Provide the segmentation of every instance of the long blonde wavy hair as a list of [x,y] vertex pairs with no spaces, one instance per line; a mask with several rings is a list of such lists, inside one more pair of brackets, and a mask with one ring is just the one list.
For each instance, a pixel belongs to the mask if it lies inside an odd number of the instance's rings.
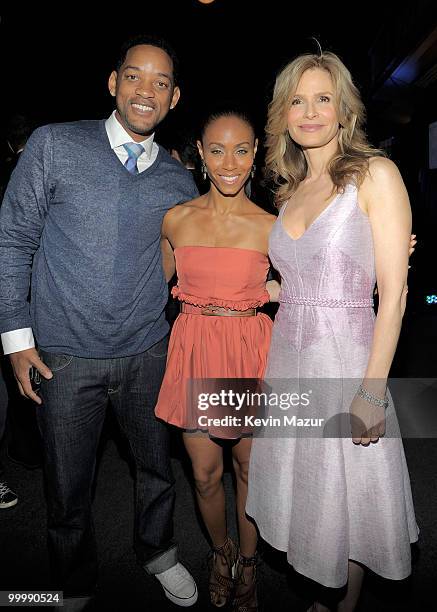
[[340,125],[338,139],[338,152],[329,163],[328,170],[334,186],[333,192],[342,192],[348,183],[353,182],[359,186],[363,181],[368,170],[370,157],[385,154],[370,145],[363,130],[363,125],[365,118],[365,109],[358,90],[354,84],[349,71],[337,55],[330,52],[319,54],[302,54],[288,64],[277,77],[272,100],[269,105],[266,132],[266,176],[274,181],[276,188],[276,202],[279,206],[290,197],[307,174],[307,163],[301,147],[293,141],[288,132],[287,117],[291,102],[303,73],[311,69],[319,68],[327,71],[331,76],[334,88],[334,96]]

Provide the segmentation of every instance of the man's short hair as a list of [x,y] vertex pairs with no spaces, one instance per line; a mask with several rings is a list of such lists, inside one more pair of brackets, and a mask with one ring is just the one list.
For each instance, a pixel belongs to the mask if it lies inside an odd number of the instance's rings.
[[137,35],[128,39],[122,44],[116,64],[115,69],[118,72],[125,61],[128,51],[133,47],[140,45],[150,45],[161,49],[166,52],[169,57],[171,58],[173,66],[173,84],[177,85],[179,81],[179,60],[172,46],[164,39],[154,35],[142,34],[144,35]]

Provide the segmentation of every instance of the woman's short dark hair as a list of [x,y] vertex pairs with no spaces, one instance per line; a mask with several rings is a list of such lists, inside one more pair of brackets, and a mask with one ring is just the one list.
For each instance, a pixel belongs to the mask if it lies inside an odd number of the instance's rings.
[[207,128],[210,124],[219,119],[225,117],[235,117],[243,121],[252,128],[254,135],[256,134],[256,129],[254,121],[246,110],[233,105],[231,106],[226,105],[226,106],[219,107],[211,111],[203,117],[200,127],[200,139],[202,139]]

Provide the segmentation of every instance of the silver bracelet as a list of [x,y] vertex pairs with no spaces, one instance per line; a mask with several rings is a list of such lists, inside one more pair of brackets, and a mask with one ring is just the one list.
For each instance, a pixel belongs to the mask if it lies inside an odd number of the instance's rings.
[[372,404],[382,408],[387,409],[389,402],[387,398],[383,399],[377,397],[370,393],[361,385],[360,385],[357,393],[359,397],[363,398],[363,399]]

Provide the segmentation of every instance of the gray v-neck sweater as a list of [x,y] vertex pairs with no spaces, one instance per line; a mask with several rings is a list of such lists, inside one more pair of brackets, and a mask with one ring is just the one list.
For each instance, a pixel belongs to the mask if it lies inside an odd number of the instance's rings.
[[[67,124],[54,124],[37,129],[29,140],[9,183],[0,213],[0,333],[31,326],[38,344],[43,350],[93,358],[109,358],[138,354],[160,340],[169,331],[163,312],[167,299],[167,286],[163,275],[160,248],[160,229],[164,213],[175,204],[195,198],[197,191],[190,174],[161,147],[156,161],[142,173],[135,175],[129,173],[111,149],[103,121],[81,121]],[[30,278],[32,279],[30,310],[27,301]]]

